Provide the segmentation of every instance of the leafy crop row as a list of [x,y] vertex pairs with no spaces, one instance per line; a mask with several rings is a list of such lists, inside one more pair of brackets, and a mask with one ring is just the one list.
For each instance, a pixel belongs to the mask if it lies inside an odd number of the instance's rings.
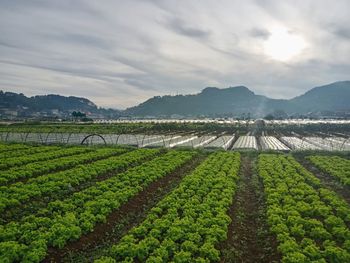
[[29,145],[21,144],[4,144],[0,143],[0,153],[9,152],[14,150],[25,149],[31,148],[30,147]]
[[177,131],[185,131],[190,132],[197,131],[226,132],[234,132],[240,127],[239,124],[233,125],[235,124],[209,123],[174,123],[134,123],[98,124],[79,124],[65,123],[56,124],[52,123],[42,124],[16,124],[4,126],[0,126],[0,133],[23,133],[21,134],[30,133],[48,133],[52,134],[57,133],[85,133],[92,134],[96,133],[103,134],[136,134],[149,133],[149,131],[154,131],[158,133],[166,132],[165,133]]
[[83,234],[92,231],[96,223],[101,222],[105,222],[107,216],[122,205],[152,182],[168,174],[193,157],[194,152],[176,151],[171,151],[166,154],[104,181],[100,182],[95,185],[80,192],[74,194],[66,200],[49,203],[46,209],[41,210],[36,216],[34,215],[23,218],[20,222],[12,222],[0,227],[0,262],[15,262],[19,261],[30,262],[38,262],[43,259],[49,246],[62,248],[68,241],[77,239]]
[[97,161],[90,164],[77,166],[72,169],[33,178],[29,180],[25,184],[21,182],[13,184],[9,186],[4,186],[0,187],[0,212],[4,211],[4,209],[20,205],[34,197],[49,196],[55,196],[61,191],[66,190],[106,173],[120,171],[132,165],[136,165],[142,162],[147,158],[153,157],[161,151],[157,149],[140,149],[118,156],[111,157],[107,159]]
[[39,153],[23,156],[16,158],[4,159],[0,164],[0,170],[11,168],[11,167],[24,165],[28,163],[46,160],[48,160],[65,156],[68,156],[85,152],[91,151],[91,149],[90,148],[82,147],[71,147],[69,148],[64,148],[60,149],[50,152]]
[[13,167],[9,169],[4,171],[0,171],[0,185],[4,185],[15,181],[23,178],[27,179],[38,175],[42,175],[46,173],[60,169],[68,169],[80,164],[90,161],[94,161],[123,153],[127,151],[126,149],[119,148],[100,148],[95,151],[91,152],[83,153],[77,155],[71,156],[67,156],[55,159],[31,163],[21,166],[17,167]]
[[259,158],[259,175],[263,178],[263,182],[267,198],[267,209],[268,221],[271,231],[277,236],[278,248],[282,255],[282,262],[350,262],[350,232],[349,228],[350,220],[350,206],[333,192],[322,187],[319,180],[313,175],[304,169],[292,156],[260,154]]
[[338,156],[310,156],[308,157],[307,157],[312,163],[322,170],[337,178],[345,185],[346,185],[350,186],[350,160],[342,158]]
[[208,262],[220,260],[220,254],[215,246],[227,238],[227,229],[231,219],[226,213],[233,200],[240,163],[240,153],[224,152],[218,152],[213,154],[190,175],[186,176],[177,188],[161,201],[151,211],[144,222],[134,228],[125,236],[121,239],[120,243],[111,248],[110,256],[95,261],[98,262]]
[[33,125],[29,124],[19,124],[8,126],[0,126],[0,132],[21,133],[95,133],[104,134],[108,133],[119,134],[134,133],[138,133],[152,129],[157,124],[147,123],[132,123],[104,124],[62,124],[64,123],[56,124],[52,124],[37,124]]
[[2,160],[10,158],[16,158],[27,155],[32,155],[32,154],[48,152],[57,150],[60,148],[56,146],[39,146],[33,147],[33,146],[26,149],[21,149],[4,152],[0,153],[0,160]]

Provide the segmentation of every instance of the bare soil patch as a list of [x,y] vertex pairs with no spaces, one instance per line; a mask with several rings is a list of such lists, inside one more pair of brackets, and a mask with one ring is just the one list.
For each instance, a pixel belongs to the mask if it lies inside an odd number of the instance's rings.
[[280,262],[280,256],[277,251],[277,242],[274,236],[271,235],[266,221],[266,209],[262,182],[259,179],[253,167],[256,158],[251,156],[242,154],[242,158],[240,176],[237,187],[233,204],[228,211],[232,221],[228,229],[228,237],[226,241],[220,245],[221,255],[222,253],[221,262],[255,262]]

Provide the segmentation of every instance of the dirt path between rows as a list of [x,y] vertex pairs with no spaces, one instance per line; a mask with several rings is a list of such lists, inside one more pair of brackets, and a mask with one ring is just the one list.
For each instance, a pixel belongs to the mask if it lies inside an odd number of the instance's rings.
[[256,157],[242,154],[240,178],[237,184],[237,188],[233,204],[230,208],[229,213],[232,221],[228,229],[228,238],[220,247],[222,255],[221,262],[241,262],[248,263],[280,262],[280,256],[277,252],[277,244],[275,238],[270,235],[266,220],[265,209],[265,204],[262,184],[255,172],[253,167]]
[[[11,221],[20,221],[23,217],[35,214],[38,210],[45,208],[50,202],[58,200],[63,200],[77,192],[79,192],[96,184],[97,183],[108,179],[135,167],[152,160],[153,159],[166,153],[166,151],[160,151],[157,156],[152,156],[144,158],[144,159],[131,164],[126,167],[113,170],[106,173],[99,174],[87,181],[84,181],[73,187],[68,188],[59,190],[53,193],[47,193],[43,196],[33,197],[17,206],[8,209],[0,216],[2,225]],[[132,152],[131,151],[118,155],[121,156]],[[107,157],[106,159],[111,157]]]
[[349,204],[350,204],[350,189],[349,187],[342,184],[339,179],[327,173],[322,171],[310,162],[309,160],[305,159],[305,156],[299,156],[295,155],[296,160],[307,170],[317,177],[319,179],[320,179],[323,186],[335,192],[340,196]]
[[117,243],[124,234],[129,230],[143,221],[146,217],[148,211],[167,194],[179,184],[182,178],[193,170],[206,158],[206,154],[199,154],[172,173],[152,183],[137,195],[133,197],[125,204],[108,216],[106,223],[99,224],[95,226],[94,231],[83,236],[77,241],[69,243],[65,248],[61,249],[50,248],[44,262],[84,262],[91,261],[94,256],[99,255],[94,250],[104,249],[112,244]]
[[[118,152],[114,154],[107,156],[97,156],[88,160],[86,160],[76,164],[70,164],[66,166],[52,169],[48,171],[43,172],[39,172],[32,176],[18,179],[7,183],[7,187],[13,184],[21,182],[25,184],[31,179],[46,175],[63,171],[71,170],[80,165],[85,165],[90,164],[94,162],[110,158],[111,157],[119,156],[127,153],[132,151],[126,151],[124,152]],[[58,162],[63,158],[71,157],[73,158],[77,156],[73,155],[71,156],[65,156],[52,159],[52,160],[56,160]],[[85,153],[79,153],[78,155],[87,154]]]

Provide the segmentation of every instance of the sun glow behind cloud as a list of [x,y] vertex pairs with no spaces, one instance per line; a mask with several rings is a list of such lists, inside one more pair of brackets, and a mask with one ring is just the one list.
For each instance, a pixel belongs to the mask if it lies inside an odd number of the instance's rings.
[[0,2],[0,90],[22,92],[26,95],[57,94],[87,97],[101,106],[119,108],[134,106],[153,96],[171,94],[193,94],[208,86],[223,87],[245,85],[258,94],[276,98],[291,98],[313,87],[336,81],[349,79],[350,65],[350,29],[350,0],[325,1],[304,0],[290,1],[257,0],[239,1],[224,0],[220,1],[187,1],[184,5],[176,1],[90,1],[86,0],[36,1],[13,0]]
[[271,33],[268,39],[264,42],[263,46],[265,54],[275,60],[282,61],[284,62],[292,59],[301,53],[307,45],[305,41],[302,37],[290,32],[287,28],[278,27],[270,30]]

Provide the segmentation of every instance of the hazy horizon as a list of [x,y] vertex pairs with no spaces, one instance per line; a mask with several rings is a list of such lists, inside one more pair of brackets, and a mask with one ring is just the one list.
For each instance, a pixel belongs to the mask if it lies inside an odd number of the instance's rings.
[[[130,107],[136,106],[140,104],[139,103],[134,105],[126,106],[128,107],[123,107],[105,106],[98,105],[97,103],[90,98],[86,96],[74,96],[75,97],[82,97],[86,99],[88,99],[97,105],[98,107],[107,108],[119,110],[124,110]],[[242,86],[247,88],[251,91],[256,95],[262,95],[262,94],[257,93],[252,89],[251,88],[244,85],[241,85],[233,86],[232,85],[228,87],[216,87],[214,88],[223,89],[241,87],[243,87]],[[36,94],[29,95],[23,92],[17,92],[29,97],[35,96],[56,95],[60,95],[64,96],[63,94],[57,93]],[[284,99],[289,100],[304,94],[306,92],[312,89],[318,87],[313,87],[306,91],[296,95],[289,98],[274,98],[267,95],[263,95],[269,98],[274,99]],[[203,88],[197,92],[184,94],[165,94],[161,96],[169,95],[171,96],[182,95],[195,95],[201,93],[203,89],[208,88],[209,87],[205,87]],[[149,99],[154,98],[152,97],[157,96],[159,95],[155,95],[153,96],[145,99],[144,101],[140,102],[141,103],[146,101]],[[332,83],[327,83],[320,86],[323,86],[336,83],[336,82]],[[350,80],[345,80],[343,81],[336,81],[339,82],[350,82]],[[4,92],[10,92],[12,91],[2,90]],[[66,95],[68,96],[72,96],[74,95]]]
[[206,87],[226,88],[230,86],[246,86],[255,93],[273,98],[287,99],[300,95],[314,87],[350,79],[350,2],[345,0],[335,1],[257,1],[148,1],[144,0],[124,1],[103,1],[81,0],[43,1],[5,0],[0,2],[0,90],[18,92],[30,96],[35,95],[56,94],[88,98],[99,106],[122,109],[139,104],[149,98],[159,95],[196,94]]

